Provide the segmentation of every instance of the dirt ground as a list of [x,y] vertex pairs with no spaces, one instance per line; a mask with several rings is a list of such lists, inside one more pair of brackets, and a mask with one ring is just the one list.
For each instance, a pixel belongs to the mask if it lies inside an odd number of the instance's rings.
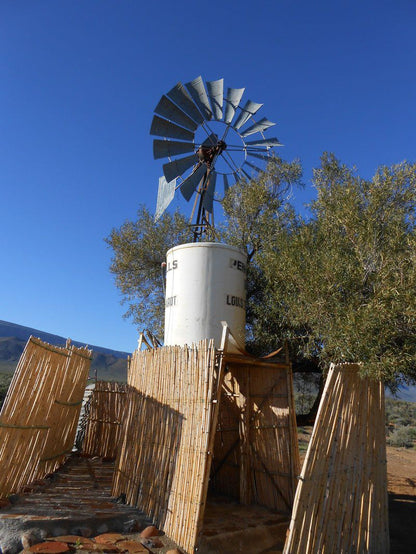
[[390,534],[391,554],[414,554],[416,551],[416,449],[410,449],[387,447],[387,465],[389,500],[389,518]]

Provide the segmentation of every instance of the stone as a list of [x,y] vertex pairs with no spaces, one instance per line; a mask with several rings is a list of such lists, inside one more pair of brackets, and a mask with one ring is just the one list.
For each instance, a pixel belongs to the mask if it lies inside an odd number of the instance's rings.
[[123,525],[125,534],[126,533],[135,533],[140,531],[140,526],[138,521],[134,519],[126,521]]
[[79,546],[83,545],[84,546],[90,546],[94,544],[94,543],[91,539],[78,535],[60,535],[62,536],[51,537],[46,540],[48,541],[57,542],[64,542],[68,544]]
[[69,546],[63,542],[43,542],[32,546],[29,549],[29,551],[38,554],[61,554],[66,552],[70,550]]
[[152,525],[147,527],[140,533],[140,537],[145,538],[147,538],[157,536],[160,534],[158,529],[154,526]]
[[24,532],[21,537],[21,541],[23,549],[28,549],[33,545],[41,541],[32,533],[30,532]]
[[148,553],[148,549],[141,543],[134,540],[124,540],[126,541],[121,541],[117,542],[117,547],[123,550],[123,551],[127,551],[130,554],[144,553]]
[[115,544],[119,541],[123,540],[127,538],[119,533],[105,533],[95,537],[95,541],[100,544]]
[[158,538],[156,537],[150,537],[148,538],[142,538],[141,540],[142,544],[146,546],[148,548],[160,548],[164,546],[163,542]]
[[120,553],[120,551],[116,545],[107,543],[108,544],[102,544],[94,543],[91,545],[81,545],[77,547],[77,550],[81,550],[79,551],[85,550],[89,553],[96,552],[102,554]]

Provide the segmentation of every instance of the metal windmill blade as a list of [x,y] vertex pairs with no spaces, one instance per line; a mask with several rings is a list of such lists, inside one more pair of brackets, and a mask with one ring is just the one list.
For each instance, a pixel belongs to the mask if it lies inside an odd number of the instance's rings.
[[175,123],[191,131],[195,131],[199,125],[194,121],[181,110],[166,96],[162,96],[162,97],[155,109],[155,113],[160,115],[165,118],[170,120]]
[[225,115],[224,117],[225,123],[230,124],[235,114],[237,107],[238,107],[245,89],[243,88],[237,89],[233,88],[229,88],[227,92],[227,96],[225,99]]
[[196,190],[199,184],[206,174],[207,170],[205,166],[201,164],[195,168],[193,172],[181,183],[180,188],[182,194],[187,201],[189,201]]
[[223,86],[224,80],[220,79],[216,81],[207,82],[208,94],[211,103],[212,111],[216,120],[221,120],[223,115]]
[[246,137],[255,133],[264,131],[269,128],[275,125],[276,124],[270,121],[266,118],[262,118],[261,120],[256,123],[255,123],[243,131],[241,134],[242,137]]
[[192,142],[194,139],[194,133],[181,127],[170,121],[163,119],[156,115],[155,115],[153,119],[150,134],[165,137],[181,139],[187,141],[191,140]]
[[244,165],[246,165],[253,169],[257,172],[261,172],[262,171],[260,167],[253,163],[246,160]]
[[237,119],[234,124],[234,129],[238,130],[242,126],[249,120],[249,118],[256,114],[257,112],[263,105],[249,100],[246,104],[242,109]]
[[266,154],[258,153],[257,150],[253,149],[247,149],[247,152],[248,156],[254,157],[256,158],[264,161],[267,162],[270,160],[270,156]]
[[154,159],[157,159],[171,157],[182,154],[192,152],[194,151],[195,147],[194,143],[155,139],[153,143],[153,149]]
[[168,163],[163,165],[163,170],[167,181],[169,182],[181,175],[188,169],[193,166],[197,163],[197,158],[195,154],[172,161]]
[[195,103],[198,107],[205,120],[210,120],[212,117],[212,113],[211,111],[207,93],[201,75],[192,81],[186,84],[188,91],[193,99]]
[[282,145],[277,138],[273,138],[269,139],[264,139],[246,142],[247,147],[252,146],[268,146],[266,147],[282,146]]
[[203,123],[204,119],[202,115],[190,97],[185,88],[181,83],[179,83],[169,91],[167,95],[182,111],[199,124]]
[[[265,117],[258,119],[257,113],[263,105],[249,100],[242,105],[242,99],[245,89],[228,87],[225,95],[224,80],[220,79],[205,82],[201,76],[185,84],[178,83],[161,98],[156,107],[149,134],[154,135],[153,152],[155,159],[167,159],[163,166],[164,178],[160,180],[160,188],[158,202],[158,216],[162,213],[172,199],[173,191],[179,188],[184,198],[189,201],[195,196],[194,206],[192,212],[197,214],[193,225],[195,241],[199,239],[210,227],[213,217],[216,184],[221,174],[225,193],[233,183],[241,179],[251,179],[253,174],[260,172],[267,162],[272,148],[283,145],[275,138],[267,138],[264,133],[275,124]],[[247,157],[256,159],[251,161]]]

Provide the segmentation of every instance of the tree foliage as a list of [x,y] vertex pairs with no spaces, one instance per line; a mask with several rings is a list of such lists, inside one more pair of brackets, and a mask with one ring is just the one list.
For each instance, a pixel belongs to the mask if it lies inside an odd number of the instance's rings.
[[[299,161],[286,162],[276,157],[266,171],[253,180],[241,182],[230,188],[223,202],[224,220],[218,231],[217,239],[239,247],[247,253],[248,263],[247,331],[249,348],[257,354],[270,352],[288,338],[297,360],[318,361],[322,369],[328,368],[330,362],[363,362],[363,373],[382,378],[394,389],[401,381],[416,382],[416,243],[415,226],[416,204],[416,166],[408,163],[379,168],[371,180],[362,179],[351,169],[342,164],[331,154],[323,154],[320,166],[314,172],[313,183],[317,191],[317,200],[310,206],[312,217],[305,220],[295,213],[289,202],[290,188],[301,184],[302,171]],[[129,308],[127,314],[138,324],[160,333],[162,328],[164,305],[160,265],[170,247],[193,240],[184,216],[166,214],[155,224],[150,213],[142,207],[135,222],[126,222],[119,230],[114,229],[107,241],[114,253],[111,270]]]
[[[276,303],[283,298],[286,309],[286,325],[302,329],[298,346],[303,355],[318,356],[323,367],[327,367],[330,362],[363,362],[363,372],[376,377],[383,377],[393,388],[402,381],[413,382],[416,377],[416,245],[415,226],[416,204],[416,165],[404,163],[390,167],[380,167],[372,180],[363,180],[329,153],[322,156],[321,167],[314,171],[314,184],[317,190],[317,199],[311,206],[313,218],[306,222],[296,218],[288,232],[275,236],[275,243],[265,252],[261,261],[273,299]],[[275,244],[281,255],[276,256]]]
[[221,240],[227,243],[238,247],[246,253],[248,262],[247,279],[247,349],[256,354],[266,354],[277,348],[288,335],[287,324],[281,317],[281,307],[279,301],[270,302],[270,291],[265,276],[265,268],[260,262],[262,254],[273,244],[277,247],[275,238],[288,232],[295,215],[289,201],[293,187],[302,187],[302,167],[298,160],[287,162],[275,156],[268,165],[267,170],[248,182],[244,180],[229,189],[223,202],[225,219],[220,231]]
[[138,211],[136,221],[127,221],[118,229],[113,229],[106,241],[113,251],[113,256],[110,270],[115,276],[116,284],[123,296],[122,303],[129,305],[125,317],[131,318],[140,329],[147,328],[157,335],[163,338],[164,305],[163,274],[161,264],[166,260],[166,253],[172,246],[192,241],[192,234],[185,217],[177,212],[172,215],[166,212],[156,223],[153,216],[145,206],[141,206]]

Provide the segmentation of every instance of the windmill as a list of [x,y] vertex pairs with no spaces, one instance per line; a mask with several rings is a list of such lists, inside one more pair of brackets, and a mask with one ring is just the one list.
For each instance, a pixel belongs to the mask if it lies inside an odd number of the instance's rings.
[[190,220],[193,228],[195,242],[199,241],[205,233],[209,235],[214,225],[214,198],[218,180],[222,178],[224,194],[229,187],[242,178],[250,179],[252,174],[261,171],[268,159],[272,148],[281,145],[277,138],[266,138],[264,132],[276,124],[265,118],[257,119],[257,113],[263,105],[249,100],[241,105],[244,88],[228,88],[224,96],[224,78],[205,83],[200,75],[192,81],[185,84],[179,83],[163,96],[157,104],[151,126],[150,134],[160,138],[155,138],[153,144],[154,159],[169,159],[163,166],[164,176],[159,179],[159,186],[157,206],[155,218],[159,218],[172,200],[178,188],[188,203],[196,192]]

